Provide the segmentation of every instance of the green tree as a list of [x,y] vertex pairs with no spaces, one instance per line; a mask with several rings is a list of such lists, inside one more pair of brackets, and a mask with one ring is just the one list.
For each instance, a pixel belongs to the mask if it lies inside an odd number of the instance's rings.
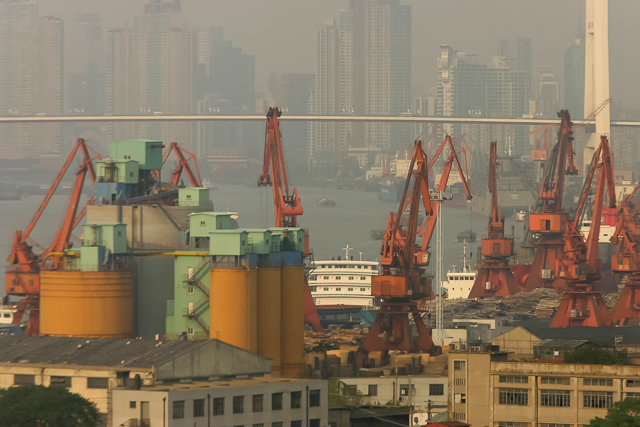
[[606,347],[602,347],[589,343],[586,344],[576,348],[575,352],[571,353],[565,353],[564,358],[564,363],[579,364],[619,365],[630,364],[625,353],[619,352],[612,348]]
[[333,378],[329,378],[328,390],[329,398],[329,407],[358,406],[362,405],[363,394],[356,389],[354,394],[347,394],[343,393],[345,384],[339,380],[339,378],[331,377]]
[[95,427],[100,420],[100,415],[96,405],[78,394],[69,392],[66,388],[48,387],[40,385],[12,387],[0,391],[0,427]]
[[589,427],[640,427],[640,399],[628,398],[626,399],[615,403],[613,407],[609,409],[605,418],[604,419],[597,417],[590,422]]

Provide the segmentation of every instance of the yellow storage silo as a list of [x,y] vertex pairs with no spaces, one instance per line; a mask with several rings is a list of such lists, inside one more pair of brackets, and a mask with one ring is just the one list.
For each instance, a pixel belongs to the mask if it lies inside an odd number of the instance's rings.
[[130,271],[101,272],[87,271],[41,271],[40,276],[40,335],[57,336],[98,337],[131,337],[133,333],[133,277]]
[[257,352],[257,269],[235,268],[220,269],[216,268],[210,271],[210,337],[252,352]]
[[272,359],[271,374],[272,377],[279,377],[281,369],[281,326],[282,322],[281,303],[281,268],[278,267],[274,268],[259,268],[258,273],[257,296],[257,314],[258,354],[270,359]]
[[299,377],[304,355],[304,279],[305,277],[304,266],[299,266],[288,266],[282,267],[282,275],[281,304],[282,316],[281,320],[282,346],[282,350],[281,357],[282,365],[281,373],[282,377]]

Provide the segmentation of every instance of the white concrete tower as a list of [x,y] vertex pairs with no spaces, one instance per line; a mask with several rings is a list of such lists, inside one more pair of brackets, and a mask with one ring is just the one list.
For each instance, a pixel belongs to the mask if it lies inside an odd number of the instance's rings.
[[[585,74],[584,113],[584,118],[588,117],[606,101],[610,98],[609,91],[609,53],[608,30],[608,0],[586,0]],[[602,135],[610,136],[610,104],[608,103],[595,117],[595,133],[590,134],[588,142],[585,148],[583,162],[585,166],[589,164]]]

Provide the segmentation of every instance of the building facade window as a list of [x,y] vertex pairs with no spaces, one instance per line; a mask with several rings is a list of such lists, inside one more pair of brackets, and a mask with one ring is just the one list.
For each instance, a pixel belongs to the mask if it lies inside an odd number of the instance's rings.
[[566,377],[541,377],[541,384],[558,385],[570,385],[570,378]]
[[466,371],[466,361],[458,360],[454,360],[454,371]]
[[526,376],[501,375],[500,377],[499,375],[499,382],[502,383],[528,383],[528,377]]
[[234,396],[233,399],[233,413],[236,414],[244,413],[244,396]]
[[263,393],[258,395],[253,395],[252,404],[252,408],[253,412],[263,412],[263,401],[264,397]]
[[296,409],[301,408],[301,402],[302,392],[300,391],[294,391],[296,392],[291,392],[291,409]]
[[516,422],[499,422],[498,425],[498,427],[529,427],[529,425],[528,423]]
[[309,427],[320,427],[320,423],[321,419],[310,419],[309,422]]
[[130,409],[135,409],[137,405],[137,402],[135,401],[130,401]]
[[550,423],[543,423],[539,425],[542,427],[573,427],[569,424]]
[[50,386],[53,387],[70,388],[71,386],[71,377],[61,376],[51,376],[50,382]]
[[378,394],[378,388],[377,384],[372,384],[368,385],[368,395],[371,396],[377,396]]
[[466,394],[455,394],[454,397],[454,403],[466,404]]
[[443,396],[444,394],[444,384],[429,384],[429,395],[432,396]]
[[87,379],[87,388],[90,389],[108,389],[109,382],[109,378],[89,377]]
[[626,380],[626,386],[632,388],[640,387],[640,380]]
[[302,420],[293,420],[295,421],[291,421],[291,427],[302,427]]
[[184,417],[184,411],[185,401],[174,401],[173,404],[173,414],[172,418],[175,419],[183,419]]
[[320,406],[320,395],[321,391],[319,390],[310,390],[309,393],[309,406],[314,407],[316,407]]
[[611,408],[613,405],[613,392],[592,392],[585,391],[583,394],[583,408]]
[[583,385],[586,386],[613,386],[613,381],[612,379],[600,378],[584,378],[583,381]]
[[528,389],[506,388],[499,388],[499,404],[506,405],[513,405],[528,406]]
[[15,374],[14,377],[14,385],[31,385],[35,384],[35,375],[31,375]]
[[344,395],[353,396],[357,395],[357,385],[344,385],[343,389],[343,393]]
[[273,393],[272,396],[272,410],[282,410],[283,408],[283,393]]
[[272,422],[271,427],[283,427],[283,422]]
[[205,400],[203,399],[194,399],[193,404],[193,417],[204,417],[205,415]]
[[213,403],[213,415],[224,415],[224,401],[225,401],[224,397],[219,397],[221,398],[214,398]]
[[570,396],[570,391],[566,390],[540,390],[540,406],[555,407],[571,407]]
[[626,393],[626,398],[629,398],[640,399],[640,393]]

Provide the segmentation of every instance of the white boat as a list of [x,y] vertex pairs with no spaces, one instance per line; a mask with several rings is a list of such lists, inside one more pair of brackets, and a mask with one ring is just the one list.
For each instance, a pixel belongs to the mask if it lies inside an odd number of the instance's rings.
[[2,304],[0,301],[0,326],[4,326],[12,324],[13,320],[19,306],[12,304]]
[[514,214],[515,216],[516,221],[520,222],[524,222],[526,218],[527,212],[523,211],[525,210],[520,210]]
[[476,271],[472,267],[467,264],[466,255],[466,241],[464,241],[463,250],[463,264],[462,268],[454,266],[447,272],[447,281],[442,283],[446,293],[446,299],[467,299],[474,284],[476,277]]
[[309,286],[321,320],[339,320],[340,315],[346,316],[359,312],[364,309],[376,309],[379,305],[379,300],[371,295],[371,277],[379,274],[379,263],[374,261],[352,260],[349,256],[349,251],[353,249],[347,246],[345,259],[314,261],[311,265],[312,269],[308,279]]

